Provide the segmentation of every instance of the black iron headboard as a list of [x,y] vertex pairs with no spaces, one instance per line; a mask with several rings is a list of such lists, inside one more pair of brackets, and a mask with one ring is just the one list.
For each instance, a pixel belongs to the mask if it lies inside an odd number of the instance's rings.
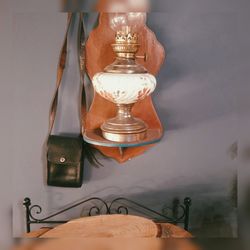
[[[112,214],[133,214],[129,212],[132,210],[134,214],[142,216],[153,220],[158,223],[162,223],[183,224],[185,230],[189,230],[189,218],[191,202],[191,198],[185,198],[183,204],[180,204],[178,201],[172,208],[164,206],[163,213],[158,212],[154,210],[136,202],[126,198],[117,198],[110,202],[107,202],[100,198],[95,197],[93,198],[85,199],[57,212],[45,217],[39,219],[36,216],[42,213],[42,207],[38,205],[32,205],[30,198],[24,198],[23,204],[25,208],[26,230],[29,233],[31,230],[31,224],[63,224],[69,221],[52,220],[53,218],[66,212],[74,208],[84,205],[90,204],[94,202],[100,205],[94,205],[88,208],[88,216],[98,215],[105,214],[107,215]],[[169,212],[172,212],[170,217]]]

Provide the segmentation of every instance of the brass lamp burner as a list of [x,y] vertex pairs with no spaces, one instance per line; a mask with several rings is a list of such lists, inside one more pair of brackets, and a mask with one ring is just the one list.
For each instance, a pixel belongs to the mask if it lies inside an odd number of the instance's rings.
[[135,56],[138,51],[140,46],[138,42],[138,34],[129,32],[130,33],[128,33],[120,31],[116,33],[115,41],[116,41],[112,46],[113,50],[116,54],[116,60],[112,64],[107,66],[104,70],[105,72],[114,73],[135,74],[143,73],[147,73],[147,70],[143,66],[136,63],[136,58],[144,58],[145,61],[147,59],[145,54],[145,56]]
[[140,119],[136,118],[132,115],[132,108],[135,103],[142,100],[154,91],[156,84],[155,76],[148,74],[146,69],[143,66],[136,63],[136,54],[138,51],[140,46],[138,42],[138,34],[129,32],[119,31],[116,35],[116,42],[112,46],[113,50],[116,54],[116,60],[110,65],[106,67],[103,73],[100,73],[95,76],[93,81],[95,89],[101,96],[117,105],[117,113],[116,117],[110,119],[103,123],[101,127],[103,137],[108,140],[111,141],[123,143],[130,142],[137,142],[146,139],[148,127],[146,123]]

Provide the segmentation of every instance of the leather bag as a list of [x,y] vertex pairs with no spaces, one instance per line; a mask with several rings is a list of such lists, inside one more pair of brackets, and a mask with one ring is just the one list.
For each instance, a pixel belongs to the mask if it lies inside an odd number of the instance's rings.
[[[55,95],[52,103],[50,115],[50,129],[47,147],[47,183],[49,186],[66,187],[72,187],[77,188],[82,186],[83,176],[85,149],[88,145],[84,143],[82,136],[82,131],[80,133],[78,137],[73,137],[58,135],[52,135],[52,130],[54,125],[58,101],[58,96],[67,57],[67,43],[69,30],[72,24],[73,14],[68,14],[68,24],[63,46],[61,51],[57,74],[57,85]],[[85,47],[83,21],[82,14],[80,14],[79,22],[78,39],[79,45],[78,49],[79,59],[79,64],[81,77],[82,92],[81,111],[82,121],[86,112],[85,91],[83,81],[85,65],[84,51]],[[83,122],[82,124],[82,129],[83,131]]]
[[83,178],[84,153],[83,148],[83,141],[81,137],[77,138],[73,138],[60,136],[55,136],[51,135],[48,140],[48,153],[47,157],[48,163],[47,161],[48,171],[48,185],[54,186],[65,187],[81,187]]

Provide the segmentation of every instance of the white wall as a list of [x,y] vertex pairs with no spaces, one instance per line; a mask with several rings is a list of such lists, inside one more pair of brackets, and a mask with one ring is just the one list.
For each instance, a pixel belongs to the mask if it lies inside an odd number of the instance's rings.
[[[174,197],[183,198],[188,195],[194,199],[191,218],[193,230],[197,235],[235,237],[235,214],[230,197],[233,181],[241,165],[237,159],[231,159],[230,146],[238,141],[241,147],[246,148],[249,144],[249,51],[248,47],[250,35],[247,31],[249,20],[245,7],[240,1],[211,1],[211,5],[202,5],[190,0],[190,5],[173,1],[167,1],[169,9],[166,13],[149,14],[148,22],[168,51],[167,60],[158,77],[159,85],[153,97],[159,114],[166,130],[165,136],[162,142],[145,154],[123,165],[110,160],[103,160],[105,168],[95,169],[86,164],[84,186],[80,189],[65,189],[46,187],[44,178],[45,158],[43,150],[48,128],[48,114],[51,100],[55,86],[56,69],[58,57],[64,35],[66,15],[61,13],[25,11],[23,7],[13,8],[11,15],[7,8],[8,1],[1,1],[0,18],[9,17],[9,22],[1,26],[1,45],[0,49],[1,77],[1,135],[2,169],[1,180],[1,205],[4,204],[1,220],[4,226],[2,238],[5,242],[10,231],[10,195],[13,203],[13,236],[20,236],[24,230],[22,199],[27,196],[44,207],[46,212],[51,212],[83,197],[96,196],[111,198],[120,195],[128,196],[159,209],[161,205],[172,201]],[[70,84],[78,84],[78,79],[74,71],[74,59],[68,63],[71,70]],[[13,61],[10,68],[10,56]]]

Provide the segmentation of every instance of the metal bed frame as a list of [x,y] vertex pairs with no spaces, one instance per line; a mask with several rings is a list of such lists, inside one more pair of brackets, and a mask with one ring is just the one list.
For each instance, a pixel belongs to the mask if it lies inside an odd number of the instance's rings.
[[[43,210],[41,206],[37,205],[32,205],[30,198],[24,198],[23,205],[25,209],[26,231],[28,234],[31,230],[31,225],[36,224],[64,224],[70,220],[60,221],[62,220],[52,220],[57,216],[63,214],[68,211],[74,208],[89,204],[92,206],[87,208],[88,216],[104,215],[119,214],[123,214],[127,215],[130,214],[139,215],[150,219],[158,223],[184,224],[184,229],[188,231],[189,227],[189,223],[190,207],[192,202],[190,197],[186,197],[181,205],[179,201],[172,207],[168,207],[164,206],[162,213],[156,211],[141,204],[126,198],[122,198],[122,197],[115,199],[111,202],[107,202],[100,198],[95,197],[80,201],[48,216],[42,218],[38,218],[35,216],[42,214]],[[129,213],[131,209],[134,213]],[[169,214],[171,211],[171,217]]]

